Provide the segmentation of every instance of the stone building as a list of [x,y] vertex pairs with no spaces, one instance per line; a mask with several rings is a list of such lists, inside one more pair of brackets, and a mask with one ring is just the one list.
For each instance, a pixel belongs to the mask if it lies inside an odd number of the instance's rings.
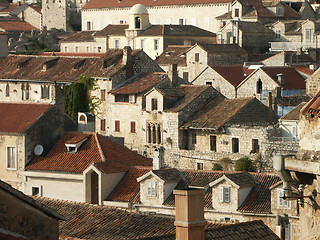
[[[23,190],[24,185],[24,180],[23,173],[25,165],[36,156],[39,152],[47,153],[54,143],[62,134],[64,130],[64,115],[59,107],[55,105],[28,103],[10,103],[0,102],[0,110],[3,116],[0,121],[1,143],[0,153],[1,165],[0,175],[1,179],[7,182],[19,190]],[[36,147],[40,149],[39,151],[34,150]]]
[[8,38],[7,33],[3,32],[1,32],[0,35],[0,59],[1,59],[7,56],[8,54],[8,45],[7,47]]
[[63,216],[46,206],[25,195],[21,192],[13,188],[8,184],[0,180],[0,188],[1,216],[2,220],[0,222],[0,239],[22,239],[57,240],[59,237],[59,220],[66,220]]
[[174,25],[156,24],[152,25],[149,21],[149,15],[146,7],[140,4],[136,4],[130,9],[129,18],[129,24],[118,24],[109,25],[99,31],[80,32],[70,36],[62,41],[60,48],[62,52],[103,52],[110,48],[119,49],[129,45],[132,49],[143,49],[153,60],[160,55],[168,45],[189,45],[197,43],[195,42],[206,43],[216,43],[216,34],[192,25]]
[[186,24],[195,26],[213,32],[218,32],[220,27],[215,17],[230,10],[231,1],[227,0],[212,0],[208,1],[198,0],[189,1],[185,0],[181,0],[174,2],[167,2],[162,0],[154,2],[144,1],[122,1],[120,2],[116,1],[100,2],[95,0],[87,3],[82,9],[82,30],[100,30],[109,24],[125,24],[130,22],[128,16],[131,7],[136,4],[143,4],[147,8],[150,15],[150,23],[155,24],[182,25]]
[[174,192],[180,189],[196,188],[204,191],[204,216],[206,220],[218,223],[228,223],[250,221],[260,219],[275,232],[280,235],[279,229],[276,219],[277,215],[282,215],[285,211],[289,216],[289,223],[286,228],[291,234],[292,239],[297,239],[299,218],[296,205],[282,199],[283,193],[281,188],[282,184],[280,178],[275,174],[216,171],[192,170],[185,169],[181,170],[166,168],[158,169],[136,168],[131,168],[127,174],[121,180],[117,186],[105,200],[103,204],[107,206],[116,206],[120,208],[135,209],[141,212],[152,212],[170,215],[175,215],[175,203]]
[[19,18],[26,22],[27,22],[38,29],[42,29],[42,15],[41,10],[42,10],[41,6],[37,5],[29,5],[25,10],[18,15]]
[[313,74],[306,79],[306,93],[311,96],[313,97],[316,96],[320,88],[320,84],[319,77],[320,69],[317,69]]
[[[24,189],[25,194],[75,201],[97,204],[102,204],[103,199],[108,195],[128,170],[132,166],[149,166],[152,164],[150,160],[134,152],[123,146],[113,142],[105,137],[98,134],[90,133],[72,133],[70,132],[63,135],[56,143],[47,154],[44,154],[35,158],[26,165],[24,175],[25,178]],[[57,187],[63,184],[63,188]]]

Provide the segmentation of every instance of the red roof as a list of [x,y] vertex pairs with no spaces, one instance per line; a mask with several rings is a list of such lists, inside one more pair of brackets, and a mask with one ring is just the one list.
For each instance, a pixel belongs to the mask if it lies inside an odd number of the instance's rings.
[[253,69],[249,69],[246,67],[244,67],[239,65],[237,66],[212,66],[210,67],[214,70],[224,78],[231,84],[235,87],[236,87],[249,75],[255,70]]
[[[305,78],[300,75],[293,67],[285,66],[283,67],[262,67],[261,70],[263,71],[276,82],[284,89],[306,89],[306,83]],[[278,76],[277,75],[279,74],[283,74],[284,76],[284,84],[280,84],[277,80]]]
[[101,57],[106,53],[79,53],[63,52],[41,52],[36,55],[45,56],[58,56],[75,57]]
[[41,14],[41,11],[42,7],[38,5],[30,5],[30,7],[34,9],[36,11]]
[[2,8],[0,11],[1,12],[6,12],[4,13],[8,12],[8,13],[14,10],[18,7],[20,6],[17,4],[11,3],[9,4],[0,4],[0,8]]
[[110,1],[103,0],[91,0],[81,9],[102,8],[115,8],[130,7],[130,8],[136,4],[141,4],[145,6],[154,6],[175,5],[181,5],[186,4],[184,5],[194,4],[215,3],[226,3],[226,2],[230,3],[233,1],[229,0],[177,0],[173,1],[169,0],[159,0],[155,1],[141,0],[131,0],[127,1],[109,0]]
[[[104,173],[124,172],[129,170],[131,166],[151,166],[152,164],[150,160],[130,150],[122,145],[117,144],[98,134],[84,133],[66,133],[54,146],[46,156],[37,157],[26,166],[26,170],[34,170],[53,171],[64,172],[81,173],[88,167],[93,164]],[[68,153],[65,143],[80,135],[79,139],[84,136],[88,138],[79,148],[76,153]]]
[[0,105],[0,116],[1,114],[0,123],[0,132],[21,133],[25,131],[29,127],[33,125],[48,109],[52,107],[52,105],[46,104],[28,104],[6,103],[2,102]]
[[4,21],[0,21],[0,28],[4,30],[5,31],[25,31],[29,32],[34,29],[38,31],[39,31],[39,29],[26,22],[19,20],[6,20]]
[[318,92],[315,97],[314,97],[301,109],[301,113],[304,115],[310,114],[312,117],[316,115],[317,116],[319,117],[320,113],[320,92]]
[[309,68],[311,67],[307,66],[291,66],[299,72],[303,73],[307,75],[311,75],[316,71]]

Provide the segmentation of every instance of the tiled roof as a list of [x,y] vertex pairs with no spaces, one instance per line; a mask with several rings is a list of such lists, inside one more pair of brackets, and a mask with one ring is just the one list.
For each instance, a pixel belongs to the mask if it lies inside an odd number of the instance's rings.
[[52,105],[46,104],[26,104],[10,103],[0,102],[0,116],[1,114],[0,123],[0,132],[15,133],[21,133],[31,126],[47,111],[52,107]]
[[0,4],[0,10],[1,8],[0,12],[5,13],[9,12],[7,13],[9,13],[19,7],[19,5],[14,3],[9,3],[11,4]]
[[215,71],[226,80],[235,87],[236,87],[248,76],[254,71],[254,69],[250,69],[247,67],[243,67],[242,65],[238,65],[232,66],[228,65],[230,66],[209,66]]
[[192,25],[153,25],[151,26],[145,30],[140,32],[138,36],[190,36],[209,37],[215,37],[216,35],[215,33],[208,31]]
[[62,42],[89,42],[94,41],[94,37],[93,36],[95,32],[96,31],[79,31],[81,32],[76,32],[69,36],[59,41]]
[[[296,66],[292,66],[296,71],[297,69],[297,71],[310,76],[316,71],[309,68],[311,67],[307,66],[304,66],[298,65]],[[308,61],[311,62],[313,61]],[[311,60],[310,58],[309,60]]]
[[130,79],[126,82],[118,87],[113,89],[109,91],[109,93],[116,94],[136,94],[148,91],[149,90],[156,85],[160,83],[165,81],[169,81],[168,75],[166,73],[162,72],[153,72],[151,73],[143,73],[137,76],[132,79]]
[[[271,78],[276,82],[284,89],[305,89],[306,87],[306,82],[304,78],[292,67],[286,66],[282,67],[261,67],[262,72],[263,71]],[[277,74],[283,74],[284,80],[284,84],[280,84],[277,80],[278,78]]]
[[178,66],[186,65],[186,52],[192,47],[190,46],[182,46],[184,45],[178,46],[171,46],[169,45],[161,54],[156,61],[159,65],[168,65],[174,63],[178,64]]
[[304,115],[310,115],[312,117],[316,116],[320,117],[320,92],[319,92],[302,108],[301,113]]
[[279,119],[284,120],[299,120],[299,115],[300,111],[306,103],[307,102],[303,102],[301,103],[296,107],[288,113]]
[[[270,114],[266,107],[258,101],[255,97],[246,97],[248,98],[224,99],[222,102],[214,100],[210,102],[205,106],[198,111],[187,123],[183,124],[181,128],[207,128],[219,130],[223,126],[232,119],[236,118],[236,114],[243,110],[246,105],[250,103],[258,105],[262,105],[259,107],[264,110],[264,114],[269,113],[270,116],[268,118],[262,117],[266,120],[260,119],[254,123],[254,120],[248,121],[247,117],[241,121],[243,125],[250,124],[250,125],[261,124],[270,124],[274,122],[276,118],[273,116],[270,110]],[[250,114],[256,115],[250,108]],[[257,113],[262,112],[256,107]]]
[[[240,21],[237,22],[239,29],[241,30],[245,33],[263,33],[274,34],[274,32],[268,28],[263,25],[262,23],[258,22]],[[235,25],[237,23],[232,23]]]
[[111,201],[128,202],[136,203],[135,198],[137,201],[136,196],[139,194],[140,190],[140,183],[137,182],[137,178],[138,178],[146,174],[152,170],[152,168],[150,167],[132,167],[120,181],[116,188],[113,191],[106,199],[107,201]]
[[225,174],[226,177],[236,184],[241,187],[249,186],[253,186],[257,184],[257,182],[251,177],[253,176],[246,172],[238,172],[240,173],[235,173]]
[[[52,217],[59,220],[63,220],[65,218],[59,214],[54,210],[44,205],[30,197],[26,195],[20,191],[12,187],[8,184],[0,180],[0,190],[6,192],[15,198],[19,199],[29,205],[39,210],[44,213],[48,216]],[[2,238],[0,237],[0,239],[4,239]]]
[[121,24],[116,25],[110,24],[101,30],[96,32],[95,36],[98,37],[103,37],[112,35],[121,36],[125,36],[125,29],[128,29],[129,27],[129,25]]
[[94,240],[103,239],[117,240],[143,238],[171,234],[175,234],[174,219],[170,217],[162,217],[155,215],[146,215],[114,209],[102,206],[58,200],[36,197],[35,199],[60,213],[65,216],[66,220],[59,222],[59,232],[61,237],[65,237],[81,239],[90,239]]
[[[117,144],[98,134],[80,133],[66,133],[53,147],[46,156],[39,156],[32,160],[25,168],[27,170],[45,171],[62,172],[81,173],[88,167],[93,164],[104,173],[124,172],[129,170],[131,166],[148,166],[152,165],[150,160],[136,153],[121,145]],[[65,143],[79,135],[80,137],[84,136],[88,138],[80,147],[76,153],[68,153],[66,148]]]
[[[284,18],[292,18],[296,19],[301,18],[301,15],[291,7],[286,4],[287,3],[281,2],[280,3],[284,8],[284,15],[280,17]],[[262,1],[263,5],[266,6],[275,6],[276,2],[272,1]],[[279,17],[279,16],[274,15],[276,16],[274,17]]]
[[106,8],[125,8],[123,7],[130,8],[136,4],[141,4],[148,7],[149,6],[156,6],[177,5],[185,5],[196,4],[217,3],[231,3],[231,1],[229,0],[178,0],[174,1],[166,0],[149,1],[145,0],[134,0],[124,1],[112,0],[108,1],[100,0],[90,0],[82,9]]
[[36,31],[40,31],[39,29],[26,22],[19,20],[8,20],[0,19],[0,29],[2,29],[7,32],[19,32],[24,31],[29,32],[33,30],[34,28]]
[[247,54],[246,50],[241,47],[237,44],[204,44],[200,43],[202,44],[197,44],[201,47],[206,51],[209,53],[238,53]]
[[165,181],[180,181],[182,178],[182,176],[178,170],[174,168],[170,169],[172,168],[167,169],[163,168],[164,169],[157,170],[153,170],[151,171],[161,179]]
[[279,238],[269,227],[264,224],[262,220],[253,221],[233,224],[214,228],[215,229],[206,230],[205,239],[216,240],[214,239],[221,240],[227,240],[231,239],[244,240],[255,240],[262,239],[275,240],[279,240]]
[[63,52],[40,52],[36,55],[41,56],[56,56],[73,57],[90,57],[94,58],[98,57],[102,57],[106,54],[104,53],[81,53]]
[[[73,82],[78,80],[80,76],[84,75],[89,76],[106,78],[111,77],[115,74],[118,73],[124,69],[124,65],[122,63],[122,59],[123,51],[120,49],[110,49],[101,57],[85,57],[55,56],[39,56],[17,55],[9,55],[1,61],[0,75],[0,79],[12,79],[35,80],[42,81]],[[53,65],[44,71],[42,66],[54,59],[56,60]],[[131,55],[135,56],[142,50],[134,50]]]

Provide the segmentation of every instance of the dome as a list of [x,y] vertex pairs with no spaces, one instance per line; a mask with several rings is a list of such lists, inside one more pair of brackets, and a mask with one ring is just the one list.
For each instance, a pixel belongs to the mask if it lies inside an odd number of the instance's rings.
[[130,10],[130,14],[148,14],[148,12],[145,6],[141,4],[137,4],[133,6]]

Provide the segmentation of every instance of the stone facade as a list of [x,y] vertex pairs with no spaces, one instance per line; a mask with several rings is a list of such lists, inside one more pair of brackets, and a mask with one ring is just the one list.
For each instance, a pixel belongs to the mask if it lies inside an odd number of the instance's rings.
[[23,12],[18,15],[19,18],[27,22],[38,29],[42,29],[42,16],[41,12],[36,11],[33,7],[29,6]]
[[8,37],[6,33],[0,33],[0,58],[5,57],[8,55],[8,47],[7,43],[8,41]]
[[320,88],[320,77],[319,79],[320,68],[314,72],[311,76],[307,78],[306,83],[306,93],[314,97],[318,92]]

